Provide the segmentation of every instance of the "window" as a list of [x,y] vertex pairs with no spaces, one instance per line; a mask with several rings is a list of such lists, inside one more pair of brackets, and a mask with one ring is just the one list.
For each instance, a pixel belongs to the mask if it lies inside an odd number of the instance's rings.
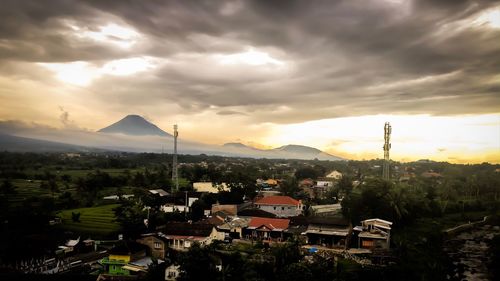
[[161,243],[157,242],[154,242],[154,249],[161,249]]
[[281,209],[282,211],[285,210],[285,207],[282,207]]
[[275,211],[276,209],[276,207],[272,207],[274,208]]
[[363,240],[362,243],[362,247],[372,247],[374,246],[374,242],[369,240]]

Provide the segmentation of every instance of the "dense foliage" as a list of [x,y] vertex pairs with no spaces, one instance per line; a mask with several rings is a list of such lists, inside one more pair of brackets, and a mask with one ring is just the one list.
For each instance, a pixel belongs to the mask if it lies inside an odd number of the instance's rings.
[[[358,161],[280,160],[237,158],[201,155],[179,155],[180,192],[178,196],[183,198],[185,191],[191,191],[193,182],[204,181],[229,184],[229,191],[204,195],[193,204],[191,213],[165,213],[159,210],[165,199],[149,194],[148,189],[162,188],[170,192],[172,174],[171,155],[142,153],[89,153],[71,157],[65,154],[45,154],[0,152],[0,219],[3,223],[0,240],[10,242],[0,244],[0,262],[43,255],[63,241],[81,235],[68,228],[50,226],[48,222],[63,211],[74,226],[84,225],[85,216],[75,210],[108,207],[117,228],[129,238],[141,233],[154,231],[156,227],[171,221],[199,220],[203,218],[203,211],[215,203],[237,204],[254,197],[262,187],[256,184],[257,179],[279,179],[281,193],[303,200],[306,205],[337,203],[341,198],[343,214],[355,225],[362,219],[377,217],[394,222],[392,236],[395,264],[384,269],[363,268],[346,260],[333,260],[316,256],[311,260],[305,260],[297,241],[270,248],[258,243],[246,249],[227,248],[219,245],[204,248],[196,247],[174,260],[184,269],[183,280],[321,280],[357,280],[365,278],[372,280],[444,280],[450,269],[450,261],[442,250],[443,240],[442,229],[486,215],[497,213],[500,208],[500,165],[483,164],[475,165],[460,165],[441,162],[423,161],[408,163],[391,162],[391,181],[380,180],[382,160]],[[341,172],[344,176],[321,198],[311,198],[299,185],[303,179],[320,179],[333,170]],[[105,201],[103,196],[133,194],[134,200]],[[495,250],[498,245],[498,237],[492,241],[492,264],[498,261]],[[154,280],[158,278],[161,267],[156,267],[147,278]],[[114,230],[98,238],[117,237]]]

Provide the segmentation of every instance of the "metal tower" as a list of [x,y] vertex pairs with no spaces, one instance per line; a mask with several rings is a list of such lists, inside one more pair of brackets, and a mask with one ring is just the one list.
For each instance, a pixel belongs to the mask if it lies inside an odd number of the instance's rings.
[[177,192],[179,188],[178,176],[177,153],[177,146],[178,130],[177,132],[178,127],[175,123],[174,128],[174,153],[173,157],[172,174],[172,185],[173,183],[172,190],[172,194],[174,191],[174,187]]
[[389,165],[390,160],[389,153],[390,147],[391,149],[390,136],[392,131],[392,127],[391,127],[389,122],[386,122],[384,128],[384,147],[383,145],[384,153],[383,174],[383,179],[388,180],[389,180],[390,176]]

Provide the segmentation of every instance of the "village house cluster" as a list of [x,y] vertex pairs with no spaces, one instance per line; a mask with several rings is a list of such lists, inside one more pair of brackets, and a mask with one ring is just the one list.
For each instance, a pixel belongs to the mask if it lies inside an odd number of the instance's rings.
[[[196,222],[172,222],[158,227],[157,231],[143,234],[134,241],[121,241],[120,245],[110,250],[109,255],[101,260],[106,273],[113,276],[140,274],[147,271],[147,267],[153,259],[163,261],[168,258],[169,250],[186,251],[196,243],[202,246],[209,245],[215,241],[222,243],[258,243],[269,244],[282,243],[292,238],[298,239],[304,243],[303,249],[311,252],[322,251],[330,251],[336,253],[369,254],[375,251],[386,250],[390,249],[390,240],[391,222],[378,218],[368,219],[360,222],[355,226],[339,215],[329,216],[327,211],[325,216],[304,216],[305,207],[301,201],[288,196],[274,195],[257,197],[251,204],[229,205],[214,204],[206,213],[206,218]],[[180,270],[178,265],[174,264],[167,267],[165,274],[167,280],[176,280]],[[205,192],[216,192],[226,187],[222,186],[216,187],[202,184],[197,186]],[[164,207],[164,211],[171,211],[175,209],[185,211],[182,207],[173,205],[172,208]],[[195,194],[186,194],[188,202],[193,202]],[[335,207],[328,205],[323,207],[330,211]],[[157,193],[161,196],[162,192],[156,189]],[[321,213],[321,207],[316,207]]]
[[[253,200],[246,200],[241,204],[214,204],[204,210],[202,219],[197,221],[171,222],[156,227],[154,231],[141,234],[139,238],[132,240],[120,236],[118,240],[107,245],[90,240],[71,240],[59,248],[66,253],[88,251],[92,247],[96,253],[98,248],[106,250],[98,261],[102,280],[114,280],[121,276],[143,275],[154,261],[163,262],[171,261],[168,254],[172,251],[186,252],[194,245],[207,246],[215,242],[227,244],[244,243],[248,244],[261,243],[268,246],[285,242],[290,240],[301,241],[303,251],[310,253],[323,252],[341,255],[350,255],[375,256],[390,249],[391,227],[393,223],[380,218],[374,218],[361,221],[354,225],[342,216],[340,202],[335,198],[337,203],[329,204],[316,204],[309,206],[302,200],[282,195],[280,191],[281,179],[259,179],[255,182],[259,192]],[[192,211],[193,204],[205,195],[227,191],[231,188],[226,183],[194,182],[192,191],[181,192],[174,195],[164,189],[152,189],[148,191],[151,196],[161,199],[160,210],[166,213],[188,213]],[[298,182],[298,187],[310,198],[323,198],[343,176],[339,171],[333,171],[324,177],[314,180],[307,178]],[[176,280],[180,273],[179,265],[170,263],[165,272],[165,280]],[[135,200],[134,195],[120,195],[120,199]],[[117,196],[106,196],[103,200],[118,200]],[[353,181],[353,186],[360,184]]]

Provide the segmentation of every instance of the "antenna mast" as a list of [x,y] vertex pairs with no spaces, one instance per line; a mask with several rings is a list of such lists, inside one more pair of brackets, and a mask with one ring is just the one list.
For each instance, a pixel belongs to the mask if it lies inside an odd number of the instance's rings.
[[383,145],[384,153],[383,174],[383,179],[388,180],[389,180],[390,176],[389,165],[390,160],[389,153],[390,147],[391,149],[390,137],[392,130],[392,128],[389,122],[386,122],[384,128],[384,147]]
[[177,152],[177,146],[178,130],[177,132],[178,127],[176,123],[174,126],[174,153],[173,157],[172,176],[172,185],[173,183],[172,190],[173,188],[172,193],[175,191],[178,191],[179,187],[178,177]]

